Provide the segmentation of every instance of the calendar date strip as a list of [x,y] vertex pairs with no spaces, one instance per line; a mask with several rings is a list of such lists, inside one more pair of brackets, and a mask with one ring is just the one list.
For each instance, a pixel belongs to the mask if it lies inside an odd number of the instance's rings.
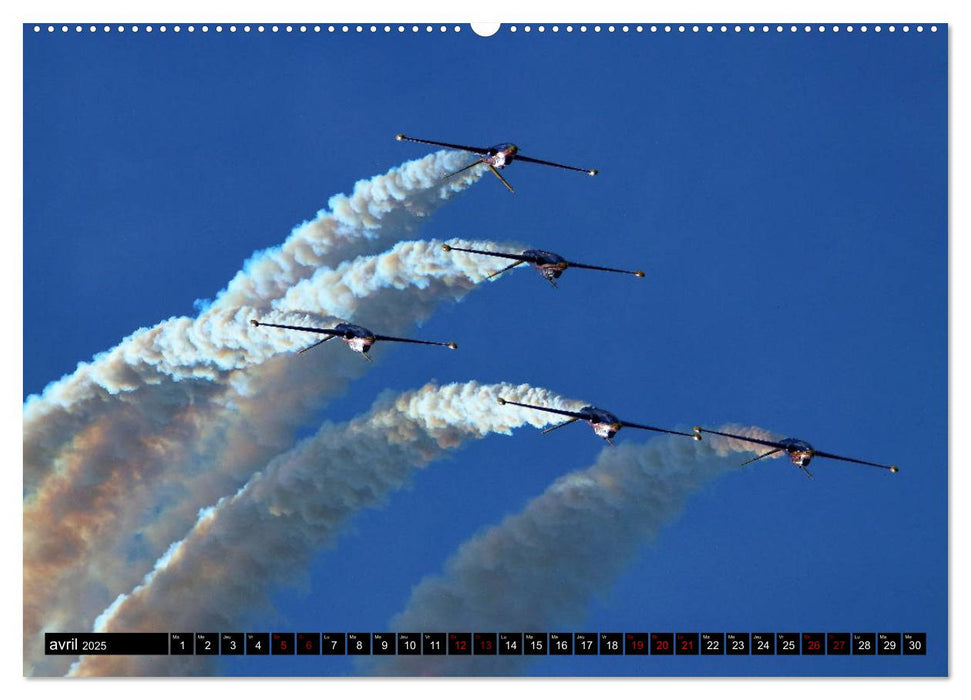
[[275,632],[271,633],[253,632],[185,632],[181,633],[45,633],[45,654],[50,655],[233,655],[260,656],[306,655],[315,656],[380,655],[499,656],[503,655],[696,656],[724,655],[729,656],[870,656],[926,655],[927,640],[924,632],[548,632]]

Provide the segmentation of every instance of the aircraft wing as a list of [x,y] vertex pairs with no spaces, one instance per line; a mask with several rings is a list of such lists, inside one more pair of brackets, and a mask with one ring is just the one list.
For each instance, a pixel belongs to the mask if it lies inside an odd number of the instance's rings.
[[568,261],[568,266],[574,268],[595,270],[612,272],[630,274],[640,277],[644,277],[644,272],[639,270],[634,270],[634,271],[608,267],[598,266]]
[[585,173],[592,176],[597,174],[600,171],[593,169],[589,169],[566,165],[544,160],[533,158],[519,154],[515,154],[514,160],[555,167]]
[[566,411],[566,410],[543,407],[505,400],[500,397],[499,399],[499,403],[513,405],[547,412],[565,416],[576,419],[586,419],[585,415],[578,412]]
[[897,472],[898,468],[894,465],[885,465],[857,459],[844,457],[821,451],[814,450],[813,454],[817,457],[822,457],[859,464],[886,469],[892,472]]
[[525,256],[521,254],[506,253],[463,248],[445,245],[447,251],[452,251],[452,250],[486,255],[491,256],[526,262]]
[[403,134],[397,134],[395,138],[399,141],[406,141],[466,151],[482,155],[487,155],[489,148],[455,144],[409,137]]
[[335,329],[329,329],[278,324],[257,321],[251,319],[250,324],[256,327],[265,326],[285,329],[310,332],[326,334],[333,336],[336,335],[343,335],[343,332]]
[[384,341],[405,342],[410,343],[431,345],[444,346],[448,347],[452,349],[456,349],[458,345],[453,342],[442,342],[421,340],[397,337],[375,334],[374,337],[376,341]]
[[691,433],[692,434],[666,429],[624,421],[620,421],[621,425],[625,427],[640,429],[663,433],[689,437],[695,439],[701,439],[695,435],[697,434]]
[[743,436],[736,435],[702,428],[697,428],[696,431],[719,435],[725,437],[732,438],[783,450],[787,450],[788,446],[781,443]]

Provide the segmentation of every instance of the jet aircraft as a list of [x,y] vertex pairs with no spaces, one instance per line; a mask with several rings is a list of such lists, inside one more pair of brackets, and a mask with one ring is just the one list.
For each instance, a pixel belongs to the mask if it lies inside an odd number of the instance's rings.
[[644,278],[644,272],[639,270],[633,271],[578,263],[566,260],[561,256],[553,252],[535,249],[528,249],[519,254],[507,253],[455,247],[443,243],[442,247],[446,252],[454,250],[491,256],[517,261],[490,275],[487,280],[522,264],[527,263],[538,271],[553,287],[557,287],[555,280],[559,278],[567,268],[576,268],[630,274],[640,278]]
[[376,334],[370,330],[361,326],[348,323],[339,323],[332,329],[277,324],[258,321],[250,319],[250,324],[255,327],[264,326],[323,334],[327,336],[310,346],[299,351],[299,353],[305,352],[335,337],[340,337],[352,351],[362,354],[365,360],[372,361],[367,354],[374,343],[378,341],[390,341],[442,346],[457,350],[457,344],[453,342],[439,342],[396,337]]
[[623,421],[613,414],[605,410],[591,406],[586,406],[576,412],[531,405],[508,400],[498,397],[498,404],[503,405],[508,404],[556,414],[566,416],[568,420],[541,431],[545,434],[579,420],[587,422],[593,429],[596,435],[602,438],[612,445],[612,438],[624,427],[634,428],[688,437],[697,440],[702,440],[701,435],[697,433],[687,433]]
[[898,467],[894,465],[886,465],[840,456],[814,449],[808,442],[794,438],[787,438],[777,442],[737,435],[711,430],[697,426],[693,429],[697,435],[704,432],[749,442],[771,448],[770,450],[745,462],[740,467],[780,452],[786,452],[793,464],[803,470],[809,478],[814,478],[812,473],[808,470],[808,466],[814,457],[822,457],[885,469],[893,473],[899,472]]
[[498,171],[515,160],[565,169],[585,173],[591,176],[597,175],[598,170],[575,167],[529,157],[519,154],[519,149],[517,145],[510,143],[504,143],[489,147],[481,147],[462,145],[414,138],[398,133],[395,138],[399,141],[408,141],[470,152],[478,156],[478,160],[447,176],[451,177],[480,164],[485,164],[510,192],[514,192],[513,188]]

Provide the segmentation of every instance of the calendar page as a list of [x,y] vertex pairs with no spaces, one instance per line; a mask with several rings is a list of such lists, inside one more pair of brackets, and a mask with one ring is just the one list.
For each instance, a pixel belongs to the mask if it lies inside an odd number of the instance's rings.
[[948,25],[944,23],[502,23],[100,23],[23,24],[23,664],[25,676],[630,676],[942,676],[948,673]]

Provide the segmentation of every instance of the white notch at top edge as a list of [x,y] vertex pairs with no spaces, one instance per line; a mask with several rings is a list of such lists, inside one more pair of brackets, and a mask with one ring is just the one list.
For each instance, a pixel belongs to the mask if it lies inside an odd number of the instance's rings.
[[471,28],[474,33],[479,36],[484,37],[492,36],[498,32],[501,25],[500,23],[471,23]]

